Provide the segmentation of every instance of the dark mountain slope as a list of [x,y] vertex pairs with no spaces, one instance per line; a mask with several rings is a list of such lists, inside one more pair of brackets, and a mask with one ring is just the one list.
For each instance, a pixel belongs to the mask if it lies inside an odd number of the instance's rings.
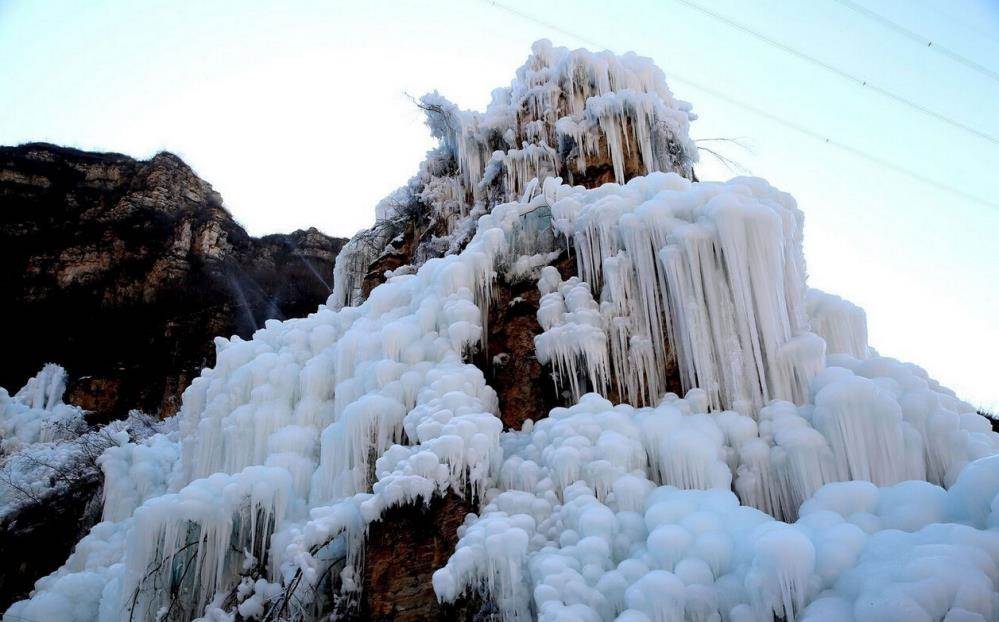
[[302,316],[312,311],[330,295],[334,258],[346,240],[327,236],[314,229],[253,239],[223,206],[221,197],[176,156],[163,152],[144,162],[119,154],[90,153],[46,144],[31,144],[0,148],[0,290],[6,334],[4,356],[0,358],[0,385],[16,390],[47,361],[62,364],[72,376],[66,400],[92,411],[96,421],[122,417],[133,407],[165,417],[179,408],[181,392],[204,366],[214,364],[213,336],[249,335],[267,319]]

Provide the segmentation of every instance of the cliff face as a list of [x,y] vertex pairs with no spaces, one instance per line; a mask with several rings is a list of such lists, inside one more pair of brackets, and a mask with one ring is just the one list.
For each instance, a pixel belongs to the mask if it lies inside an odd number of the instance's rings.
[[146,162],[117,154],[88,153],[44,144],[31,144],[0,148],[0,283],[9,335],[0,365],[0,386],[18,387],[46,362],[58,362],[72,374],[66,400],[92,411],[95,422],[121,417],[134,408],[165,417],[179,409],[181,392],[214,357],[213,336],[250,336],[266,319],[304,316],[326,300],[332,288],[332,263],[345,241],[313,230],[251,238],[222,205],[222,197],[173,154],[161,153]]

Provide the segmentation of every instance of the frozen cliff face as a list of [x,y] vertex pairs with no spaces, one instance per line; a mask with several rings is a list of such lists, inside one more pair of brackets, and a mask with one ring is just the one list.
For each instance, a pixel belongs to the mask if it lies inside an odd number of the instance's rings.
[[550,176],[562,176],[571,184],[594,178],[622,183],[635,176],[657,171],[673,171],[690,178],[697,151],[687,133],[692,116],[690,104],[674,99],[663,74],[649,59],[630,54],[621,56],[555,47],[549,41],[538,41],[509,88],[494,91],[492,101],[484,113],[464,112],[434,92],[421,100],[428,113],[432,133],[442,141],[444,150],[456,160],[460,187],[468,201],[486,197],[488,187],[500,183],[500,197],[510,200],[520,198],[536,177],[540,183]]
[[[675,174],[652,174],[624,185],[561,191],[551,205],[553,228],[566,238],[576,257],[579,278],[577,298],[591,292],[591,325],[607,333],[575,357],[581,360],[607,359],[601,379],[590,387],[603,393],[613,374],[618,395],[632,403],[655,403],[666,390],[669,372],[677,368],[684,390],[696,387],[706,390],[710,406],[748,411],[776,398],[800,402],[807,398],[807,381],[822,364],[823,342],[810,332],[804,306],[805,270],[801,246],[802,216],[792,198],[758,179],[738,178],[725,183],[693,183]],[[539,343],[539,356],[557,355],[568,361],[573,356],[547,340],[553,330],[563,331],[564,320],[557,317]],[[577,371],[562,364],[563,372],[572,377]],[[582,312],[574,311],[570,322],[578,323]],[[582,333],[582,327],[570,326],[568,334]]]
[[[877,355],[868,345],[861,311],[808,291],[801,239],[803,217],[792,198],[757,178],[705,184],[692,179],[688,107],[673,100],[659,71],[642,59],[559,49],[541,41],[509,89],[498,91],[485,114],[464,113],[437,97],[423,100],[442,147],[431,153],[413,182],[381,203],[374,228],[355,237],[337,260],[337,293],[307,318],[269,322],[250,339],[217,339],[217,362],[186,389],[176,431],[121,445],[105,455],[105,520],[86,536],[63,568],[39,582],[35,595],[12,606],[6,619],[320,619],[329,614],[413,620],[440,614],[440,607],[510,620],[768,620],[995,619],[998,563],[999,438],[982,417],[915,366]],[[423,578],[429,562],[439,565],[430,582],[441,603],[417,600],[430,592],[396,579],[410,568]],[[526,354],[550,377],[516,378],[495,370]],[[450,531],[470,509],[460,528],[438,538],[412,526],[419,511]],[[550,384],[562,404],[551,409],[541,393],[509,390],[517,382]],[[575,185],[602,157],[615,183]],[[530,396],[538,401],[532,417],[524,417]],[[506,318],[518,328],[489,326]]]
[[568,183],[592,188],[608,182],[624,183],[633,177],[654,172],[674,172],[691,179],[698,152],[689,136],[689,123],[696,118],[689,104],[674,98],[660,69],[650,59],[631,54],[622,56],[556,47],[547,41],[539,41],[509,87],[494,91],[492,101],[484,112],[464,111],[436,92],[422,97],[419,105],[424,109],[432,135],[442,144],[428,155],[417,176],[376,208],[376,226],[354,238],[338,259],[333,305],[345,306],[359,303],[370,291],[360,284],[370,264],[390,246],[398,249],[410,235],[410,261],[419,264],[426,258],[455,251],[455,245],[467,240],[477,216],[498,202],[513,201],[540,191],[545,178],[560,177]]

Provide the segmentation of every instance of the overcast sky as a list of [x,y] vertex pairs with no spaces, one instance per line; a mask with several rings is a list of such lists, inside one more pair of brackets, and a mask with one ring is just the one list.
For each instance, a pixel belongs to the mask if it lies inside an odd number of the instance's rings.
[[[255,235],[312,226],[346,237],[371,223],[375,203],[414,174],[431,140],[408,96],[436,89],[465,108],[483,109],[493,88],[507,85],[538,37],[575,48],[599,46],[653,57],[664,69],[675,95],[691,102],[701,118],[691,126],[695,138],[739,138],[752,150],[714,144],[750,172],[793,194],[806,214],[806,249],[811,285],[845,296],[868,309],[872,344],[883,354],[918,363],[965,398],[991,408],[999,407],[999,191],[999,4],[985,0],[854,0],[888,21],[878,21],[834,0],[804,2],[695,0],[716,15],[706,15],[683,0],[645,2],[523,1],[434,0],[403,2],[173,2],[0,0],[0,145],[42,140],[87,149],[117,151],[144,159],[163,149],[177,153],[221,193],[234,216]],[[734,174],[703,153],[700,178],[721,180]],[[744,30],[753,30],[792,51],[765,43]],[[866,88],[841,73],[867,81]]]

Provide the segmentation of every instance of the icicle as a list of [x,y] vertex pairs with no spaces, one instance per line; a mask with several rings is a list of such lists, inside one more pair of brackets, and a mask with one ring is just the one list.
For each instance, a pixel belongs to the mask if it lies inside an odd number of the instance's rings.
[[[537,315],[544,332],[534,338],[539,362],[543,364],[552,363],[556,388],[558,388],[560,379],[567,379],[569,389],[575,401],[584,393],[581,381],[587,382],[589,387],[605,393],[610,372],[607,356],[607,340],[598,306],[593,299],[588,285],[574,276],[559,286],[558,291],[547,293],[542,297]],[[552,273],[547,272],[539,283],[539,290],[544,291],[551,286]]]
[[808,399],[808,381],[823,365],[822,341],[807,331],[804,307],[804,273],[800,241],[801,216],[790,199],[759,180],[738,179],[726,184],[692,184],[676,176],[654,174],[620,187],[607,186],[595,191],[561,195],[552,208],[553,224],[574,243],[580,278],[599,289],[610,362],[619,393],[636,403],[653,403],[668,386],[664,371],[677,365],[683,387],[706,389],[712,407],[733,407],[747,402],[758,408],[771,399],[789,399],[801,404]]
[[32,409],[53,410],[57,405],[62,403],[62,397],[66,387],[66,372],[61,366],[50,363],[45,365],[37,375],[28,380],[24,387],[14,395],[15,399]]
[[807,311],[811,327],[827,342],[827,351],[832,354],[847,354],[860,359],[868,357],[868,339],[866,314],[861,308],[837,296],[814,289],[808,289],[806,296]]
[[862,479],[884,486],[904,479],[906,462],[901,410],[896,402],[887,395],[871,380],[854,377],[835,381],[821,388],[815,395],[814,425],[829,441],[837,461],[838,479]]
[[236,475],[216,474],[206,479],[193,482],[178,493],[154,498],[138,509],[128,535],[126,579],[122,587],[120,607],[122,618],[148,619],[155,616],[173,598],[183,598],[182,611],[200,612],[216,592],[236,577],[243,566],[244,550],[258,560],[266,559],[270,533],[283,521],[291,491],[291,481],[286,470],[263,467],[251,467]]

